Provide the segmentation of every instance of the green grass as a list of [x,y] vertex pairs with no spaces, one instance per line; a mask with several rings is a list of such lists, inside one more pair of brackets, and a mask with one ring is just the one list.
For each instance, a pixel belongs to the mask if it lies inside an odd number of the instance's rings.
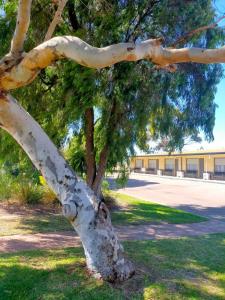
[[110,193],[116,200],[119,206],[123,206],[123,210],[117,211],[112,212],[112,223],[120,225],[136,224],[153,223],[160,223],[162,222],[178,224],[200,222],[208,220],[206,218],[176,209],[165,206],[148,201],[138,199],[124,194],[114,193]]
[[[193,214],[165,206],[131,197],[123,194],[113,193],[109,193],[115,197],[119,209],[111,213],[113,225],[125,225],[155,223],[159,223],[163,222],[170,223],[189,223],[205,221],[208,219]],[[56,214],[48,214],[44,212],[41,214],[33,214],[29,213],[15,217],[0,215],[0,236],[20,234],[27,234],[43,232],[70,231],[72,228],[68,221],[63,216]]]
[[220,300],[225,299],[225,234],[216,234],[201,237],[165,240],[141,241],[124,242],[125,249],[131,260],[136,264],[136,275],[121,285],[111,285],[92,278],[86,270],[83,252],[82,248],[55,250],[43,250],[29,251],[11,254],[0,255],[0,300],[64,300],[68,299],[73,300],[104,300],[136,299],[153,300]]
[[43,232],[42,233],[48,232],[65,231],[70,231],[72,227],[67,220],[67,219],[60,215],[47,214],[43,214],[33,215],[26,215],[20,216],[13,218],[8,218],[8,216],[4,217],[5,216],[0,216],[0,236],[3,236],[19,234],[27,234]]

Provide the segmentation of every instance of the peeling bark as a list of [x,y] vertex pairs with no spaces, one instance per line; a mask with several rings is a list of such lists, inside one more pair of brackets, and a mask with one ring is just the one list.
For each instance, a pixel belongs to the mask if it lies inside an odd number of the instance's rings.
[[21,146],[30,158],[33,163],[42,174],[51,188],[55,191],[62,205],[64,216],[68,218],[81,239],[85,253],[89,270],[96,276],[112,282],[117,281],[122,281],[130,277],[134,272],[133,266],[124,256],[123,248],[119,242],[112,226],[108,209],[95,195],[91,189],[74,173],[52,142],[36,122],[11,96],[1,93],[0,96],[0,123],[4,124],[4,128]]

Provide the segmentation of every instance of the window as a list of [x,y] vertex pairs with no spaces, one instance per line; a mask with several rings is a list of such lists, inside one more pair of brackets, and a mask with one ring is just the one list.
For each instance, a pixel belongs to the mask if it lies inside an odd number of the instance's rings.
[[166,158],[165,169],[169,171],[173,171],[174,169],[174,159],[167,159]]
[[143,164],[143,160],[141,159],[136,159],[135,166],[137,168],[142,168]]
[[193,173],[193,171],[197,172],[198,171],[198,167],[199,161],[198,159],[187,159],[187,171],[192,171]]
[[215,161],[215,172],[221,173],[225,173],[225,158],[216,158]]
[[152,170],[156,170],[156,164],[157,166],[156,161],[155,159],[150,159],[148,162],[148,168]]

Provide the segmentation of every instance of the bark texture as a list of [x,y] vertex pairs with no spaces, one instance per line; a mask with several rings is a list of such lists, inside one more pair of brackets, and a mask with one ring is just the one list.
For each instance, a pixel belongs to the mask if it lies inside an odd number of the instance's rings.
[[30,22],[30,16],[31,6],[32,0],[20,0],[19,3],[17,17],[16,27],[15,31],[14,36],[11,42],[11,48],[10,52],[13,56],[17,57],[21,54],[23,50],[23,46],[25,41]]
[[61,19],[61,16],[64,8],[67,2],[67,0],[60,0],[58,6],[58,8],[52,21],[45,36],[45,41],[49,40],[52,36],[55,30],[56,26],[60,23]]
[[85,132],[86,140],[85,147],[85,151],[86,169],[87,167],[86,173],[87,177],[86,180],[87,184],[91,189],[95,179],[96,173],[96,163],[95,159],[94,140],[94,111],[92,107],[91,108],[87,108],[85,112]]
[[66,58],[71,59],[84,66],[92,68],[103,68],[117,63],[123,61],[137,61],[143,59],[150,60],[157,65],[163,68],[169,68],[170,70],[174,70],[174,64],[188,62],[204,63],[204,64],[225,62],[225,48],[214,49],[188,48],[175,49],[162,47],[161,43],[161,39],[153,39],[144,41],[138,44],[132,43],[120,43],[101,48],[94,47],[88,44],[79,38],[70,36],[65,36],[63,37],[56,37],[49,40],[38,46],[25,55],[21,62],[10,68],[0,76],[0,89],[7,91],[13,89],[26,85],[33,81],[40,71],[41,69],[45,68],[60,59]]
[[60,154],[57,149],[34,119],[22,108],[12,96],[1,93],[0,98],[0,127],[9,132],[21,146],[28,155],[38,170],[42,173],[50,187],[54,190],[62,204],[63,212],[64,216],[68,218],[80,237],[82,242],[87,260],[87,265],[90,271],[96,276],[112,282],[125,280],[131,276],[134,272],[133,265],[124,257],[123,248],[119,242],[112,226],[108,209],[95,195],[91,189],[81,180],[75,174]]

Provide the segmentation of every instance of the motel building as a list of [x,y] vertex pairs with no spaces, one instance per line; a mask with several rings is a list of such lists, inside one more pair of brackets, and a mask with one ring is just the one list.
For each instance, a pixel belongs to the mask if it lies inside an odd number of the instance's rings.
[[224,150],[214,151],[201,151],[180,153],[164,154],[158,154],[144,155],[131,157],[130,166],[131,172],[140,173],[153,174],[161,176],[171,176],[183,178],[198,178],[208,180],[225,180],[225,148]]

